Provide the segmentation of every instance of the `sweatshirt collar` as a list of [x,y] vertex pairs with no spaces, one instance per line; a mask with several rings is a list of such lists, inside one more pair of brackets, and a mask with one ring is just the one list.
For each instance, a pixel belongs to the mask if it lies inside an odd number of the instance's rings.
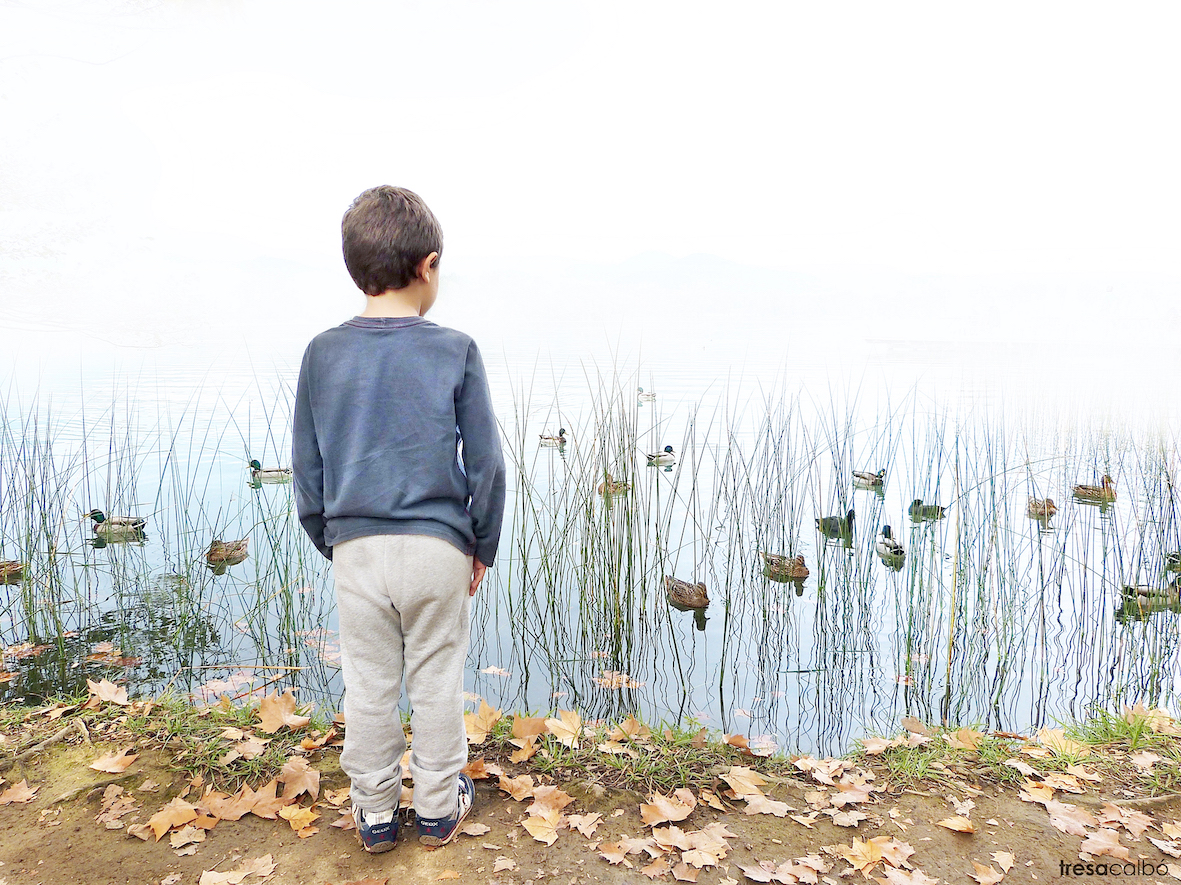
[[356,316],[346,322],[345,325],[368,329],[393,329],[404,328],[431,322],[422,317],[372,317]]

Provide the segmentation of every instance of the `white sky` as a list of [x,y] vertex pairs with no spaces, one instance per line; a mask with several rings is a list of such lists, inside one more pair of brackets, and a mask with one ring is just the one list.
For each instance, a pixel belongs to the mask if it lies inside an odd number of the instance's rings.
[[[509,291],[517,274],[534,290],[588,286],[579,267],[704,253],[737,263],[852,279],[868,305],[899,297],[899,279],[927,280],[907,290],[912,316],[866,330],[869,337],[913,336],[915,320],[948,304],[947,278],[995,278],[1014,308],[1051,325],[1056,315],[1131,310],[1138,328],[1147,317],[1176,320],[1181,269],[1180,6],[1176,3],[900,3],[390,2],[336,3],[251,0],[0,2],[0,325],[52,325],[65,307],[81,324],[102,325],[96,304],[134,315],[149,344],[201,318],[193,300],[242,311],[244,294],[277,286],[310,310],[309,328],[342,311],[315,305],[316,287],[349,285],[339,260],[339,217],[355,193],[378,182],[410,186],[425,197],[445,226],[447,267],[459,291]],[[744,289],[718,295],[771,321],[790,304]],[[636,288],[609,289],[597,315],[628,307]],[[956,327],[975,313],[960,305]],[[274,291],[257,295],[275,310]]]

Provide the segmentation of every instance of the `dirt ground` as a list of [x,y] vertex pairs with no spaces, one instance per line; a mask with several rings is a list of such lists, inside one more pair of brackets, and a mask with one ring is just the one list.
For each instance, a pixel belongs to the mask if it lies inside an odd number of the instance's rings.
[[[452,844],[432,851],[419,845],[407,827],[393,852],[367,856],[353,833],[327,826],[340,815],[322,803],[319,832],[301,839],[285,820],[265,820],[249,814],[237,822],[220,821],[190,856],[177,856],[167,837],[146,842],[96,822],[104,787],[113,783],[124,786],[139,806],[120,823],[142,823],[188,786],[160,752],[145,752],[123,775],[112,776],[89,770],[93,747],[59,747],[5,773],[6,787],[23,779],[38,790],[32,802],[0,806],[0,885],[133,883],[197,885],[204,871],[230,872],[247,860],[270,854],[276,866],[267,883],[391,883],[395,885],[443,881],[513,885],[556,882],[563,885],[650,881],[640,870],[652,859],[643,853],[628,855],[631,868],[602,859],[598,845],[651,834],[638,810],[645,797],[586,784],[558,784],[576,798],[565,814],[601,812],[603,820],[591,837],[563,828],[552,847],[535,840],[521,825],[527,804],[508,797],[493,778],[478,783],[477,802],[469,820],[489,827],[481,836],[460,835]],[[807,855],[819,855],[830,868],[816,875],[823,882],[868,881],[839,855],[857,839],[886,835],[914,848],[906,869],[894,870],[881,862],[868,872],[879,882],[973,882],[973,860],[1000,873],[993,852],[1010,852],[1014,858],[1004,883],[1045,882],[1088,876],[1062,872],[1061,864],[1079,863],[1080,838],[1054,829],[1042,804],[1020,800],[1017,788],[963,784],[960,790],[945,785],[923,790],[887,790],[856,806],[869,817],[853,828],[836,826],[823,815],[808,828],[789,817],[743,813],[740,801],[724,813],[700,803],[679,826],[688,833],[718,820],[730,831],[729,852],[718,864],[699,870],[698,883],[750,882],[738,865],[778,864]],[[1145,837],[1166,838],[1151,828],[1138,838],[1119,832],[1131,860],[1159,865],[1160,875],[1123,875],[1135,882],[1166,882],[1181,878],[1181,866],[1165,871],[1169,859]],[[766,786],[767,795],[803,812],[815,782],[789,779]],[[952,801],[972,800],[973,834],[956,833],[935,824],[956,814]],[[327,755],[315,765],[322,771],[321,794],[348,786],[333,756]],[[1135,806],[1162,825],[1181,816],[1181,799]],[[1058,796],[1094,813],[1111,797],[1092,787],[1084,795]],[[138,791],[146,779],[160,784],[155,792]],[[242,879],[247,885],[264,880],[252,875]]]

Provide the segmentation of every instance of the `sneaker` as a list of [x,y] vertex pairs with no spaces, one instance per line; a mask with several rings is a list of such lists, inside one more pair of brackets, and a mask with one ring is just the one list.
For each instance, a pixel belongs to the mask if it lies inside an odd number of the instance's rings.
[[460,825],[470,811],[474,802],[475,789],[471,778],[466,774],[461,772],[458,776],[458,810],[452,817],[437,819],[417,818],[417,826],[420,843],[429,846],[441,846],[447,844],[459,830]]
[[353,805],[352,813],[356,826],[356,830],[366,852],[373,853],[381,853],[391,850],[395,847],[398,832],[397,809],[393,809],[382,812],[365,812],[358,805]]

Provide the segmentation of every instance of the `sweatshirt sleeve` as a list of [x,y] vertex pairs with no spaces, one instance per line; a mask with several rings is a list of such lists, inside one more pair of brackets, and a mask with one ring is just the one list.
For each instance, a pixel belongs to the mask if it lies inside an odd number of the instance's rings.
[[486,566],[493,565],[500,537],[505,503],[505,467],[500,444],[500,433],[492,407],[484,365],[476,344],[472,341],[468,346],[463,384],[456,401],[456,414],[460,436],[463,442],[463,458],[470,498],[469,508],[476,542],[475,556]]
[[316,433],[311,401],[309,367],[313,345],[309,345],[304,355],[297,386],[292,436],[292,462],[296,507],[300,522],[318,550],[328,559],[332,559],[332,548],[325,545],[324,490],[323,481],[324,465]]

